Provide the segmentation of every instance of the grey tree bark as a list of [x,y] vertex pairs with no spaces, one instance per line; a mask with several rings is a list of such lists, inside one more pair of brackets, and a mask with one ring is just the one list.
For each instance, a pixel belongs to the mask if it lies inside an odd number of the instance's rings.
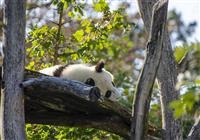
[[23,90],[18,85],[23,81],[24,77],[24,65],[25,51],[24,47],[25,31],[25,0],[6,0],[4,8],[4,19],[3,24],[4,22],[3,35],[3,50],[4,54],[3,69],[3,76],[1,102],[1,140],[26,140],[25,129],[24,106]]
[[[173,111],[168,107],[171,101],[179,99],[179,93],[175,88],[177,80],[177,73],[174,56],[173,55],[173,51],[171,45],[170,39],[167,30],[164,35],[163,46],[162,56],[160,65],[157,76],[158,81],[161,93],[160,98],[161,102],[162,114],[162,127],[164,130],[162,135],[164,140],[180,140],[182,139],[181,126],[181,121],[179,120],[175,120],[173,117]],[[151,32],[150,31],[150,24],[149,24],[151,21],[152,11],[153,5],[159,0],[153,0],[149,1],[145,0],[138,0],[139,10],[145,26],[147,33]]]
[[131,140],[142,140],[147,139],[146,134],[147,134],[146,130],[147,130],[148,115],[151,98],[151,94],[156,76],[160,61],[161,58],[163,38],[165,31],[165,27],[167,16],[167,12],[168,2],[166,1],[159,2],[154,5],[152,14],[150,31],[149,35],[149,39],[147,43],[147,46],[145,60],[143,68],[136,88],[135,97],[134,103],[132,108],[133,110],[133,115],[132,113],[133,120],[131,126]]

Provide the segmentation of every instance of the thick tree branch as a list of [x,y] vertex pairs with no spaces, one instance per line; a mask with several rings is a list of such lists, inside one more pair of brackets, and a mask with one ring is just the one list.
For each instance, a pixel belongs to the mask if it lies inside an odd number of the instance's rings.
[[[48,124],[66,126],[84,127],[91,128],[95,128],[108,131],[119,135],[125,138],[130,139],[130,133],[131,115],[130,111],[121,105],[115,102],[108,100],[100,101],[96,101],[99,97],[97,88],[89,86],[77,81],[64,80],[59,78],[46,76],[40,73],[32,71],[26,70],[25,73],[26,80],[20,86],[24,88],[25,96],[25,109],[26,121],[27,123]],[[150,125],[148,133],[154,136],[159,130],[154,127]],[[148,138],[152,140],[157,138],[151,136]],[[42,77],[37,79],[36,77]]]
[[[45,78],[34,79],[36,78],[29,79],[21,84],[21,87],[25,88],[25,91],[29,91],[30,89],[35,91],[36,93],[39,89],[39,92],[46,92],[46,90],[47,88],[49,93],[54,93],[55,91],[60,93],[64,93],[66,92],[77,95],[82,98],[88,101],[97,101],[100,97],[100,90],[96,87],[89,87],[77,81],[72,81],[74,82],[68,81],[64,81],[59,78],[55,77],[43,77]],[[30,93],[26,94],[27,95]],[[45,91],[42,91],[43,90]]]
[[131,127],[131,139],[134,140],[141,140],[146,139],[146,130],[147,125],[146,124],[148,116],[149,109],[151,98],[151,94],[156,75],[157,71],[160,61],[162,49],[162,42],[165,29],[166,20],[167,16],[167,10],[168,4],[167,0],[162,2],[158,2],[154,5],[151,26],[151,31],[149,35],[149,39],[147,45],[147,51],[144,65],[139,80],[136,90],[135,99],[133,109],[133,121]]
[[[169,108],[169,104],[174,100],[178,100],[179,98],[179,92],[175,90],[177,79],[177,73],[175,61],[168,32],[166,30],[164,35],[163,46],[162,56],[160,65],[158,70],[158,74],[157,76],[159,85],[161,92],[161,98],[160,96],[161,101],[162,117],[162,121],[163,135],[162,135],[164,140],[168,140],[177,139],[181,140],[182,139],[181,126],[181,121],[179,120],[175,120],[173,117],[173,111]],[[148,34],[150,31],[150,25],[153,5],[159,0],[152,0],[147,2],[146,0],[138,0],[138,2],[140,13],[144,23],[146,29]]]
[[[37,123],[59,125],[68,126],[91,127],[106,130],[117,134],[127,138],[129,137],[130,125],[130,113],[124,108],[115,103],[108,100],[103,102],[101,101],[97,102],[100,96],[100,92],[98,88],[89,86],[77,81],[66,80],[54,77],[44,77],[38,79],[34,78],[30,78],[23,82],[20,86],[24,88],[26,98],[25,102],[26,122],[31,123]],[[40,73],[34,72],[33,75],[34,76]],[[29,73],[28,77],[30,77],[30,71],[25,73]]]
[[[102,129],[109,131],[114,132],[125,137],[129,136],[128,135],[129,130],[128,121],[130,114],[123,108],[118,107],[113,105],[112,108],[118,108],[119,110],[115,109],[115,111],[111,111],[111,107],[109,110],[110,104],[108,100],[106,104],[99,103],[99,105],[91,103],[97,101],[100,96],[100,92],[98,88],[89,86],[84,84],[77,81],[64,80],[59,78],[53,77],[44,77],[37,79],[29,79],[21,84],[25,91],[26,99],[26,122],[33,123],[51,124],[58,125],[78,126],[85,127],[92,127]],[[104,113],[99,113],[102,111]]]

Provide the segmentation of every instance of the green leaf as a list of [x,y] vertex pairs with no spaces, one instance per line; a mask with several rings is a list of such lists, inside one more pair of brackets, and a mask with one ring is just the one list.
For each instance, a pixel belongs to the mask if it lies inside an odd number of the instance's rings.
[[178,108],[180,109],[176,109],[174,113],[175,118],[179,118],[185,113],[185,109],[183,108]]
[[195,83],[195,84],[200,85],[200,80],[196,80]]
[[57,5],[57,13],[59,14],[63,11],[64,5],[64,4],[61,0]]
[[28,69],[33,69],[35,64],[35,63],[36,62],[32,61],[25,67]]
[[110,23],[107,27],[107,29],[112,29],[112,25]]
[[79,13],[83,16],[84,15],[82,10],[78,5],[77,9]]
[[78,58],[78,54],[72,54],[71,56],[72,60],[77,60]]
[[98,12],[102,12],[109,9],[108,4],[104,1],[106,0],[99,0],[99,2],[94,5],[94,10]]
[[67,9],[69,7],[69,3],[64,0],[62,0],[64,4],[64,8]]
[[74,13],[70,11],[69,13],[68,11],[68,15],[71,19],[72,18],[76,15]]
[[91,32],[93,28],[89,26],[87,26],[85,30],[86,33],[90,33]]
[[81,30],[76,31],[73,35],[75,39],[79,42],[83,41],[84,32],[81,28]]
[[187,93],[182,96],[183,102],[188,101],[193,101],[194,102],[195,101],[195,97],[193,93]]
[[170,103],[170,108],[175,109],[174,113],[174,117],[176,118],[180,118],[185,112],[184,105],[182,102],[183,101],[177,100]]
[[91,22],[88,20],[86,19],[82,21],[81,24],[83,27],[90,26]]
[[189,50],[189,48],[185,46],[180,46],[182,47],[177,47],[174,49],[174,53],[175,59],[177,63],[181,63],[180,62],[185,56],[188,52]]

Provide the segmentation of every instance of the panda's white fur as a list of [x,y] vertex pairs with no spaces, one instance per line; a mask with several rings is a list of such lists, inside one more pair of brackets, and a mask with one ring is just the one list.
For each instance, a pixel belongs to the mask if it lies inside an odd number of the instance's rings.
[[92,78],[94,81],[96,86],[100,89],[101,93],[101,96],[105,97],[107,92],[107,91],[111,91],[111,94],[109,98],[110,100],[115,101],[119,95],[119,93],[117,89],[113,84],[113,75],[109,72],[103,68],[104,66],[104,64],[103,63],[103,67],[99,68],[100,70],[98,73],[96,66],[92,66],[85,64],[72,64],[64,67],[62,66],[64,65],[58,65],[48,68],[39,71],[42,73],[47,74],[45,75],[55,76],[55,71],[62,67],[64,68],[60,71],[59,76],[60,77],[66,79],[72,80],[76,80],[80,81],[84,83],[90,78]]

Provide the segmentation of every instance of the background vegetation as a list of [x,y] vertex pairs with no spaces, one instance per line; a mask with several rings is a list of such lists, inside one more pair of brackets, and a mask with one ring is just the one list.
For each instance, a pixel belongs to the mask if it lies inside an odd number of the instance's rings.
[[[130,10],[130,4],[126,2],[121,2],[115,10],[112,10],[108,3],[103,0],[94,1],[90,3],[86,3],[81,1],[67,0],[54,0],[48,1],[28,0],[27,5],[27,25],[26,48],[26,69],[37,70],[57,64],[76,63],[90,63],[94,64],[102,59],[106,61],[106,68],[114,74],[117,87],[121,90],[121,97],[120,102],[127,106],[127,108],[131,108],[134,90],[139,73],[141,69],[145,51],[146,35],[138,13],[133,13],[127,11]],[[181,100],[172,102],[171,107],[175,109],[175,117],[182,117],[184,121],[183,132],[188,132],[197,116],[200,112],[199,108],[200,94],[200,65],[198,61],[200,58],[200,46],[199,42],[187,43],[187,38],[195,32],[196,23],[192,22],[187,25],[183,21],[179,12],[173,10],[168,13],[168,29],[172,39],[172,43],[181,42],[182,46],[174,46],[174,55],[177,63],[177,67],[180,71],[177,88],[181,90]],[[118,136],[107,132],[89,128],[85,129],[81,128],[74,128],[27,124],[26,127],[27,136],[29,140],[36,140],[41,139],[50,140],[54,139],[61,140],[69,139],[74,140],[80,139],[85,140],[91,139],[98,140],[106,139],[113,140],[123,139]],[[159,97],[159,92],[155,84],[150,113],[150,123],[160,128],[161,122],[161,115]]]

